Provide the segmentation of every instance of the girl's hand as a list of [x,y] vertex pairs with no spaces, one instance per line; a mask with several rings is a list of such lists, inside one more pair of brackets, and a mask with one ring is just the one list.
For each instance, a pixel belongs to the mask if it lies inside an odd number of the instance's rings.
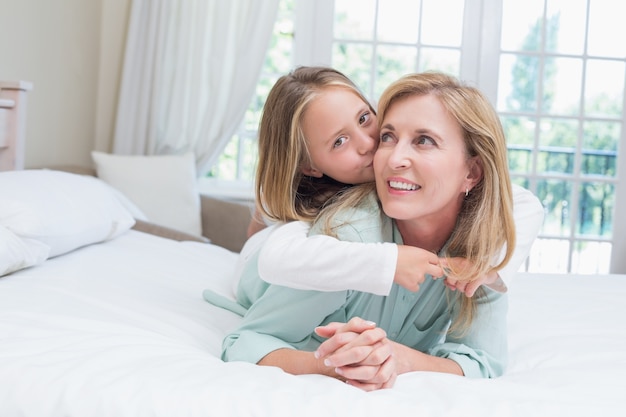
[[424,282],[426,275],[430,275],[435,278],[442,277],[444,272],[440,265],[440,260],[437,255],[429,251],[416,247],[404,245],[398,245],[398,257],[394,279],[394,282],[410,291],[417,292],[419,289],[420,284]]
[[[450,274],[446,277],[444,282],[447,287],[453,291],[461,291],[468,297],[472,297],[481,285],[485,285],[499,292],[507,292],[507,287],[495,270],[491,270],[486,274],[472,281],[464,281],[458,280],[455,276]],[[444,269],[450,269],[450,263],[453,263],[454,269],[458,270],[462,270],[468,261],[464,258],[450,258],[449,260],[441,259],[441,264]]]
[[315,353],[316,358],[322,358],[326,366],[334,367],[336,373],[345,379],[347,383],[367,391],[392,387],[397,376],[396,364],[393,355],[393,343],[387,339],[384,330],[377,328],[375,324],[358,318],[353,318],[347,323],[332,323],[328,325],[318,327],[316,331],[320,336],[329,337],[318,349]]

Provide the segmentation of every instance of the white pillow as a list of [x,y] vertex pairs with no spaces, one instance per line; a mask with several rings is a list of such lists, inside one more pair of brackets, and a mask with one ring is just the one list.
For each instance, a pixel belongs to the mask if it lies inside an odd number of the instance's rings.
[[0,276],[2,276],[21,269],[39,264],[46,260],[49,254],[50,247],[40,242],[30,239],[22,239],[9,230],[5,227],[0,225]]
[[129,199],[136,204],[146,216],[147,221],[199,236],[202,235],[200,197],[198,192],[195,162],[193,154],[144,156],[138,155],[116,155],[93,151],[92,155],[98,177],[120,191]]
[[134,225],[135,220],[122,201],[124,197],[104,182],[94,177],[44,169],[0,172],[0,224],[22,239],[32,239],[50,247],[50,258],[66,253],[79,247],[111,239],[130,229]]

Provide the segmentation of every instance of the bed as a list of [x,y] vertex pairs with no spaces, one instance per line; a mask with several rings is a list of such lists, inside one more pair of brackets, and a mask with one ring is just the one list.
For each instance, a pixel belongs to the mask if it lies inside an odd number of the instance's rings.
[[510,286],[509,334],[510,362],[505,376],[490,380],[469,379],[450,375],[418,372],[400,375],[394,388],[367,393],[334,379],[317,375],[292,376],[276,368],[243,363],[224,363],[219,359],[222,337],[237,325],[240,317],[202,301],[202,290],[209,288],[228,297],[233,295],[232,276],[237,267],[238,253],[217,244],[191,240],[176,240],[134,229],[135,221],[124,197],[96,177],[51,170],[16,170],[10,165],[0,175],[0,279],[0,417],[35,416],[133,416],[381,416],[626,416],[623,394],[626,384],[626,275],[581,276],[520,273]]

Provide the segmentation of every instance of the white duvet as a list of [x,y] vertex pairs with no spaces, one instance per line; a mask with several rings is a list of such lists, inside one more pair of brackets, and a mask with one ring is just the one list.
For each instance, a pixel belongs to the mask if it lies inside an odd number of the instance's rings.
[[171,241],[131,230],[111,241],[82,248],[28,269],[0,278],[0,417],[35,416],[123,417],[158,416],[476,416],[626,416],[626,405],[622,398],[626,389],[626,276],[570,276],[521,274],[510,289],[510,363],[506,376],[492,380],[475,380],[448,375],[421,372],[401,375],[393,389],[367,393],[330,378],[315,375],[293,376],[276,369],[244,363],[223,363],[219,358],[222,337],[239,322],[237,316],[202,301],[202,290],[208,287],[228,295],[233,290],[230,279],[237,255],[211,244]]

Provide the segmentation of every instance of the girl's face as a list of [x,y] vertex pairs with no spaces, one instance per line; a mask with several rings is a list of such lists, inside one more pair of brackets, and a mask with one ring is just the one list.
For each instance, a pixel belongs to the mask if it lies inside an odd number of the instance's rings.
[[310,166],[303,167],[302,171],[305,175],[320,177],[324,174],[338,181],[348,184],[356,184],[373,181],[374,175],[372,161],[379,141],[376,117],[365,102],[356,94],[344,88],[338,87],[330,87],[321,92],[309,105],[304,115],[302,128],[306,138],[311,160]]
[[396,220],[408,220],[425,219],[436,225],[439,219],[456,219],[467,189],[471,190],[482,174],[479,164],[469,157],[467,153],[462,129],[458,123],[447,111],[437,96],[430,94],[409,96],[392,104],[383,120],[378,150],[375,157],[374,164],[377,191],[386,214]]

